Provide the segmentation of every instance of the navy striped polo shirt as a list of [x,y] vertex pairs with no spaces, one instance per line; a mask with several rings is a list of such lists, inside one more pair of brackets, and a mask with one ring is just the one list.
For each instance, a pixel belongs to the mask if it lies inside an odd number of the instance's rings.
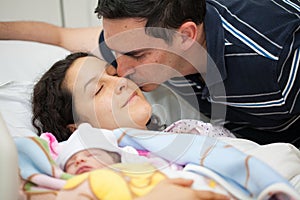
[[[206,34],[207,51],[210,57],[214,62],[218,71],[208,69],[206,77],[206,84],[199,80],[200,74],[191,75],[181,78],[175,78],[168,81],[167,85],[175,90],[207,116],[212,117],[212,107],[223,109],[221,105],[225,106],[225,126],[238,136],[252,140],[262,144],[274,142],[289,142],[300,146],[300,76],[299,61],[300,33],[299,29],[300,21],[300,9],[299,2],[286,0],[207,0],[207,11],[204,23]],[[192,87],[198,99],[198,105],[191,97],[193,92],[185,88]],[[213,73],[220,73],[220,80],[209,80]],[[224,86],[225,93],[215,89]]]

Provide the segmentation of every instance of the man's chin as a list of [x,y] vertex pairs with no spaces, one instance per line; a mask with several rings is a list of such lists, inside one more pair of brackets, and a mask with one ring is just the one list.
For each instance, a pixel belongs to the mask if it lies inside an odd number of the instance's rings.
[[140,89],[144,92],[149,92],[154,90],[158,88],[159,84],[147,84],[140,87]]

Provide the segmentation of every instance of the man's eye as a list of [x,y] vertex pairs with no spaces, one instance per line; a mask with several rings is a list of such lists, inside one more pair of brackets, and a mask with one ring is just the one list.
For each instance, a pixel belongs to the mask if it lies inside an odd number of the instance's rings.
[[128,52],[129,53],[125,53],[124,55],[137,59],[139,59],[143,57],[145,55],[142,53]]
[[101,85],[99,89],[96,91],[95,95],[98,95],[102,89],[103,87],[103,85]]
[[133,54],[132,57],[136,58],[134,59],[139,59],[143,57],[144,54]]
[[138,60],[144,57],[142,56],[134,56],[135,59]]

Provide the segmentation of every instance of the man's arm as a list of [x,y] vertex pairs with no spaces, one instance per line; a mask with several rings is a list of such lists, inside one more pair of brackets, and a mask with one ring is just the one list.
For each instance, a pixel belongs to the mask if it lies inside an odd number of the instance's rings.
[[77,51],[91,52],[99,56],[100,55],[98,45],[98,41],[99,37],[102,27],[76,28],[64,28],[47,23],[42,22],[26,21],[17,21],[13,22],[0,22],[0,39],[5,40],[23,40],[32,41],[54,45],[62,47],[72,52]]

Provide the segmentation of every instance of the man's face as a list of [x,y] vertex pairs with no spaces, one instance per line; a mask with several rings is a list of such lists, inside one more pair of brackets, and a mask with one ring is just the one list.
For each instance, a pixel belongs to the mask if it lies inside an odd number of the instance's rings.
[[180,54],[180,48],[177,53],[173,46],[171,51],[171,46],[166,43],[163,39],[157,38],[150,36],[145,33],[145,27],[146,21],[141,19],[132,18],[120,19],[108,19],[104,18],[103,21],[104,35],[107,46],[115,52],[116,59],[118,64],[117,73],[120,76],[129,78],[139,85],[144,91],[150,91],[155,89],[158,85],[171,78],[177,76],[187,75],[182,73],[183,59],[177,54]]

